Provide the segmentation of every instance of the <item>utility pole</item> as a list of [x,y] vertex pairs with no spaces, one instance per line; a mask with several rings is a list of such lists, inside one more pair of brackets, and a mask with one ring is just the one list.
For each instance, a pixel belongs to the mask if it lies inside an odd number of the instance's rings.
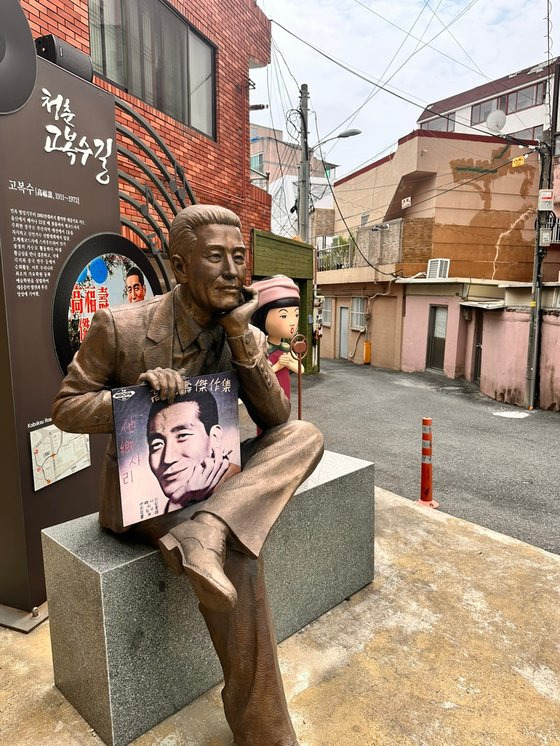
[[[528,347],[526,382],[526,395],[527,407],[531,410],[535,408],[540,352],[540,333],[542,309],[542,264],[547,252],[542,240],[542,230],[548,226],[550,212],[543,209],[538,209],[536,223],[535,249],[534,254]],[[554,72],[554,86],[552,94],[552,102],[548,143],[544,141],[536,148],[538,153],[541,167],[539,190],[550,189],[551,183],[552,159],[555,149],[559,102],[560,70],[560,65],[556,64]]]
[[299,170],[298,193],[298,234],[302,241],[309,244],[309,207],[310,185],[310,171],[308,139],[308,101],[309,97],[307,84],[302,84],[300,90],[300,102],[301,124],[300,141],[301,157]]

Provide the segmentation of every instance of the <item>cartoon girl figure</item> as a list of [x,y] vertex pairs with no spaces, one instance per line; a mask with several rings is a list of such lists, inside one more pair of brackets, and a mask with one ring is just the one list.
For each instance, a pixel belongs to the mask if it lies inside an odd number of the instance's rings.
[[268,345],[268,352],[267,357],[275,372],[279,382],[287,397],[290,398],[290,387],[289,372],[298,372],[298,365],[297,361],[290,352],[289,340],[298,332],[299,311],[300,295],[298,286],[289,277],[282,275],[277,275],[254,283],[250,286],[259,293],[258,308],[251,322],[267,335]]

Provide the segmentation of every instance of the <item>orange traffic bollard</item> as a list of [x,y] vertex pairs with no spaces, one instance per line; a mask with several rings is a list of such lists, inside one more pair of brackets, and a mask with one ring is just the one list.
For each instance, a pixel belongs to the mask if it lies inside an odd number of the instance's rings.
[[421,475],[421,498],[415,502],[425,507],[439,508],[439,503],[433,500],[432,489],[432,418],[422,418],[422,452]]

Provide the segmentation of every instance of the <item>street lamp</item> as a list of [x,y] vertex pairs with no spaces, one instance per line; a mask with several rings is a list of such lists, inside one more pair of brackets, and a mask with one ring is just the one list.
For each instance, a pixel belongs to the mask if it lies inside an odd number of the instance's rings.
[[348,129],[336,135],[325,140],[319,142],[310,148],[310,150],[313,150],[329,141],[342,138],[346,138],[358,135],[362,133],[362,131],[358,129]]

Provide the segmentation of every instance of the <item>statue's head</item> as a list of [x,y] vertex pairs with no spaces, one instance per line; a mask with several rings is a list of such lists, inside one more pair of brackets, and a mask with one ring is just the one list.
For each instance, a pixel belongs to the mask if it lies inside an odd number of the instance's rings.
[[241,303],[241,291],[246,275],[245,249],[239,217],[231,211],[220,206],[194,205],[182,210],[174,219],[171,227],[169,248],[170,260],[177,283],[181,285],[192,303],[205,315],[213,315],[231,310]]
[[197,229],[210,225],[230,226],[241,230],[241,222],[238,216],[230,210],[221,206],[209,205],[192,205],[182,209],[175,217],[170,228],[169,253],[173,266],[173,257],[176,253],[186,258],[191,254],[199,239],[197,235]]
[[293,280],[284,275],[277,275],[254,282],[250,288],[258,292],[258,307],[251,322],[267,335],[270,343],[279,344],[282,339],[290,339],[297,333],[299,317],[300,293],[299,288]]

